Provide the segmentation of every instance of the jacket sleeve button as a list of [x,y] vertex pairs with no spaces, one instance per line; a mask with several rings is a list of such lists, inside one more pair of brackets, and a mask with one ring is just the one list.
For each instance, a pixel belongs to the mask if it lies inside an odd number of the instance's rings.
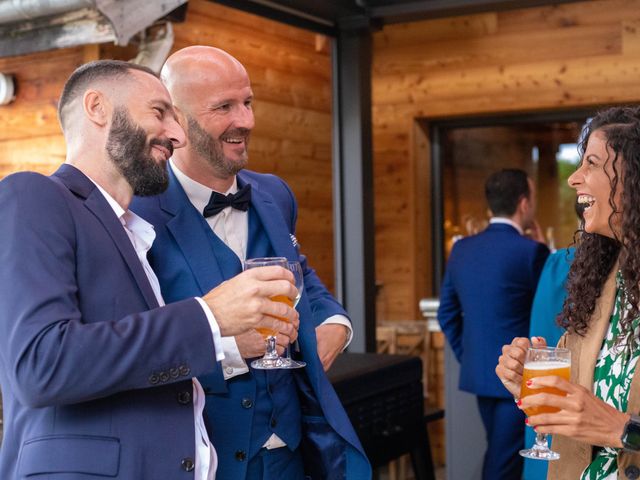
[[182,391],[177,393],[177,400],[179,404],[183,405],[187,405],[192,403],[192,397],[191,392],[187,391]]
[[193,471],[195,467],[194,461],[190,458],[183,458],[181,462],[181,466],[184,471],[189,472]]
[[163,383],[165,383],[169,381],[170,377],[169,373],[165,372],[161,372],[160,375],[160,381]]
[[169,373],[172,379],[177,379],[179,376],[179,369],[177,368],[171,368],[169,371]]
[[180,375],[184,376],[188,376],[190,373],[190,368],[184,365],[182,365],[179,367],[179,371]]
[[158,375],[154,373],[149,376],[148,380],[150,384],[155,385],[159,382],[159,377]]

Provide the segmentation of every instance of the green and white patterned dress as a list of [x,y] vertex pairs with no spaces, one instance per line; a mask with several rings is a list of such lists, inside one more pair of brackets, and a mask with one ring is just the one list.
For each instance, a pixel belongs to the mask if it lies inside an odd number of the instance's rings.
[[[616,339],[620,332],[620,319],[622,315],[628,308],[627,304],[622,305],[622,297],[623,285],[621,275],[619,271],[616,277],[616,294],[614,310],[610,320],[610,325],[597,361],[594,374],[594,394],[608,404],[620,411],[626,411],[629,389],[640,352],[639,328],[640,318],[634,319],[632,323],[634,333],[632,337],[635,345],[632,350],[627,343],[616,344]],[[599,449],[593,461],[584,471],[580,480],[617,480],[617,454],[619,449],[605,447]]]

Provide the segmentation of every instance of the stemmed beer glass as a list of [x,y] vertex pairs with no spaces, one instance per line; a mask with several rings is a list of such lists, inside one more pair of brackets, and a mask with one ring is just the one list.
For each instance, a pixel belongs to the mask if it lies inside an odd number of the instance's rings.
[[[564,348],[540,347],[538,348],[529,348],[526,355],[522,380],[520,397],[546,392],[557,395],[566,396],[566,392],[550,387],[532,389],[527,386],[527,381],[535,377],[557,375],[569,381],[571,361],[570,350]],[[555,460],[560,458],[559,454],[548,447],[547,435],[542,433],[536,433],[535,443],[531,448],[520,450],[520,455],[530,459]],[[543,413],[554,413],[560,410],[554,407],[541,406],[525,409],[526,416],[531,416]]]
[[[295,281],[295,286],[298,292],[293,303],[293,307],[295,308],[299,302],[303,292],[304,287],[303,272],[299,261],[287,261],[287,268],[293,273]],[[301,368],[306,366],[305,362],[291,359],[291,352],[292,344],[290,344],[287,349],[287,357],[283,359],[284,368]]]
[[[266,339],[267,347],[265,355],[261,358],[253,361],[251,364],[252,367],[258,369],[271,369],[290,368],[285,365],[286,360],[278,355],[276,348],[276,338],[277,332],[268,328],[259,327],[255,329]],[[243,265],[244,269],[255,268],[269,266],[278,266],[288,269],[287,258],[283,257],[264,257],[260,258],[247,259]],[[292,300],[285,296],[280,295],[271,298],[271,300],[285,303],[290,306],[293,306]],[[280,321],[287,321],[285,318],[277,317]]]

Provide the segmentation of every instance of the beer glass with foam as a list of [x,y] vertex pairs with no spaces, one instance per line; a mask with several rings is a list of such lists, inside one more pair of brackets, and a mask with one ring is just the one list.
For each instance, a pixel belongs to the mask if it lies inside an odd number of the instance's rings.
[[[532,389],[527,386],[527,381],[535,377],[557,375],[569,381],[570,375],[571,358],[569,350],[564,348],[541,347],[528,349],[524,365],[520,397],[542,393],[548,393],[565,397],[566,393],[555,388],[548,387]],[[556,460],[561,456],[549,448],[546,434],[537,433],[534,446],[520,451],[520,455],[528,458],[546,460]],[[549,406],[540,406],[524,410],[528,417],[544,413],[555,413],[559,409]]]

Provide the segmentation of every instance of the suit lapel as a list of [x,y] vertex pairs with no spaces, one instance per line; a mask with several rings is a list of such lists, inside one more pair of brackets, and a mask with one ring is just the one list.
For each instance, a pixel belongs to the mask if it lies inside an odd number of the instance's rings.
[[251,183],[252,187],[252,198],[251,203],[255,210],[269,239],[276,256],[281,256],[290,259],[297,259],[297,255],[292,243],[289,234],[289,229],[283,218],[279,208],[275,203],[271,194],[261,189],[259,184],[250,180],[240,172],[238,175],[238,184],[240,189],[245,183]]
[[[236,274],[238,266],[225,267],[226,263],[222,257],[226,245],[213,233],[203,216],[192,205],[182,187],[171,170],[169,168],[170,182],[168,190],[161,196],[160,203],[163,209],[174,217],[166,223],[167,229],[174,238],[194,276],[202,294],[206,294],[213,286]],[[203,245],[210,245],[212,248],[203,248]]]
[[59,179],[71,191],[85,200],[85,207],[98,219],[112,239],[132,274],[149,308],[155,308],[159,306],[157,300],[141,263],[130,240],[123,227],[113,210],[98,188],[81,171],[70,165],[64,163],[53,175]]

